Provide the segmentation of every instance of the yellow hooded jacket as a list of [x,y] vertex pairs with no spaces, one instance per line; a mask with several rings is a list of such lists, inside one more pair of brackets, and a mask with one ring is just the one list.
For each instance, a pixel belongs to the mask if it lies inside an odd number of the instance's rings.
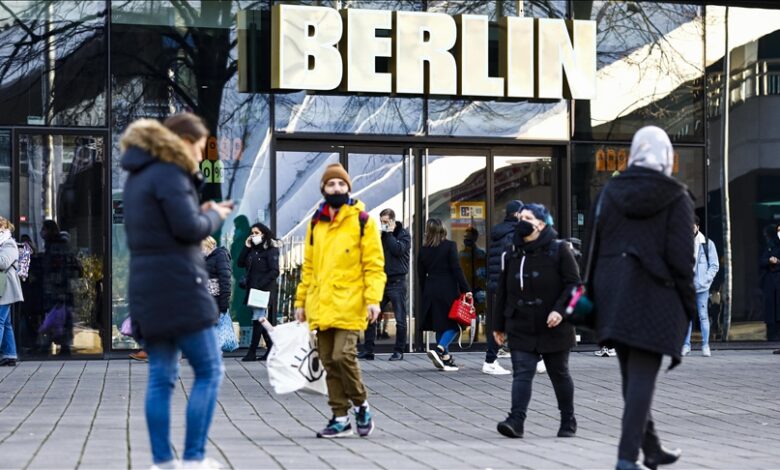
[[314,227],[313,232],[310,223],[307,229],[301,279],[296,292],[295,308],[304,308],[310,329],[323,330],[334,328],[349,330],[364,330],[367,326],[368,305],[381,303],[386,281],[384,269],[384,255],[377,223],[371,217],[367,221],[361,238],[359,216],[365,205],[356,199],[352,205],[344,205],[338,211],[334,220],[321,219]]

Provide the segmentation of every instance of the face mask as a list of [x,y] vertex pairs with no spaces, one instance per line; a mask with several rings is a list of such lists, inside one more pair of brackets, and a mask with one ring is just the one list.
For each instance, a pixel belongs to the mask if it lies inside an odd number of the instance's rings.
[[349,201],[349,194],[326,194],[324,197],[326,203],[330,206],[337,209],[344,205]]
[[778,239],[780,239],[780,232],[778,232],[777,235]]
[[516,228],[516,233],[521,237],[526,237],[530,235],[534,232],[535,228],[532,223],[525,220],[518,221]]
[[252,243],[255,245],[259,245],[263,240],[263,236],[261,235],[253,235],[252,238]]

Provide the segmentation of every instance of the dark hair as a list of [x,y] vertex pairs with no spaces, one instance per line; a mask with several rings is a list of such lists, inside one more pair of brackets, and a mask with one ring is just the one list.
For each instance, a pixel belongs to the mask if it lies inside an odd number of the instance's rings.
[[533,214],[535,218],[543,222],[547,225],[552,226],[553,224],[553,220],[551,215],[548,209],[544,205],[535,203],[530,203],[523,206],[522,210],[528,210]]
[[437,247],[447,236],[447,232],[440,219],[434,218],[430,218],[426,223],[423,246],[428,247]]
[[163,123],[164,126],[184,140],[194,143],[203,138],[209,136],[209,131],[203,119],[196,115],[188,112],[183,112],[168,117]]
[[277,240],[277,239],[274,233],[270,228],[263,224],[258,222],[254,224],[250,227],[250,231],[253,228],[257,228],[261,233],[263,237],[263,241],[262,245],[266,248],[270,247],[272,242]]
[[390,208],[386,208],[380,212],[380,217],[384,217],[387,216],[391,218],[392,220],[396,220],[396,216],[395,212],[391,209]]
[[694,215],[694,224],[698,226],[700,225],[700,218],[696,215]]

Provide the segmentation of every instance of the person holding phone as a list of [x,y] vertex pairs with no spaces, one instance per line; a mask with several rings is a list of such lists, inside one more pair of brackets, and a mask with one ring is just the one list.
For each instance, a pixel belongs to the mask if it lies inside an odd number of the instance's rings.
[[[257,223],[250,227],[250,233],[241,252],[237,263],[239,267],[245,268],[245,275],[242,281],[242,286],[246,291],[245,304],[252,310],[252,335],[249,348],[242,361],[254,361],[258,359],[256,353],[261,335],[266,345],[266,350],[259,360],[266,361],[273,343],[268,330],[264,326],[263,319],[270,319],[271,324],[275,324],[276,304],[278,293],[278,278],[280,273],[279,260],[281,242],[277,240],[275,234],[265,224]],[[249,305],[250,295],[253,289],[269,293],[268,305],[264,307]]]

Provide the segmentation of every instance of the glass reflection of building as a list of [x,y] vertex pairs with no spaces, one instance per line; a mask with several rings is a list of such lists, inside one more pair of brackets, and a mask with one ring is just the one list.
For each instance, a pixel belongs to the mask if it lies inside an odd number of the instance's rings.
[[[458,246],[467,276],[477,289],[484,283],[481,256],[489,244],[491,226],[503,220],[505,203],[514,199],[541,202],[550,207],[561,235],[582,238],[592,200],[611,176],[625,168],[632,133],[647,123],[666,128],[676,147],[675,175],[690,187],[705,234],[714,241],[722,258],[726,244],[723,227],[730,221],[732,289],[730,320],[712,309],[715,340],[765,340],[767,324],[780,316],[768,315],[759,258],[766,245],[765,227],[780,222],[780,165],[776,119],[780,89],[780,10],[770,2],[641,2],[544,0],[464,2],[432,0],[324,0],[299,3],[319,6],[487,15],[489,22],[489,75],[498,76],[498,18],[508,16],[590,19],[597,22],[597,98],[590,100],[520,100],[433,96],[390,96],[305,92],[274,92],[262,81],[262,65],[269,55],[268,29],[272,0],[208,2],[124,1],[0,2],[0,184],[0,214],[11,218],[34,252],[30,278],[25,285],[27,301],[14,310],[23,355],[49,354],[102,355],[138,346],[119,330],[128,313],[126,295],[128,252],[124,238],[122,203],[124,175],[119,166],[118,136],[132,120],[190,110],[204,117],[212,133],[204,166],[212,177],[203,197],[236,200],[237,210],[218,235],[221,244],[234,248],[256,220],[271,225],[284,242],[279,314],[288,315],[307,222],[319,199],[318,180],[324,165],[341,160],[352,173],[355,194],[375,217],[388,206],[412,233],[417,249],[426,217],[440,217]],[[727,160],[730,218],[725,218],[722,172]],[[248,325],[248,312],[234,301],[232,315],[243,329]],[[728,46],[730,89],[724,94],[724,55]],[[728,104],[730,140],[723,142],[723,109]],[[425,338],[412,328],[412,347],[420,349]],[[488,321],[491,313],[487,299],[480,307],[481,321]],[[414,282],[410,281],[410,312],[417,301]],[[377,60],[376,69],[389,71],[389,60]],[[63,316],[51,313],[60,305],[67,307]],[[42,328],[48,316],[56,332]]]

